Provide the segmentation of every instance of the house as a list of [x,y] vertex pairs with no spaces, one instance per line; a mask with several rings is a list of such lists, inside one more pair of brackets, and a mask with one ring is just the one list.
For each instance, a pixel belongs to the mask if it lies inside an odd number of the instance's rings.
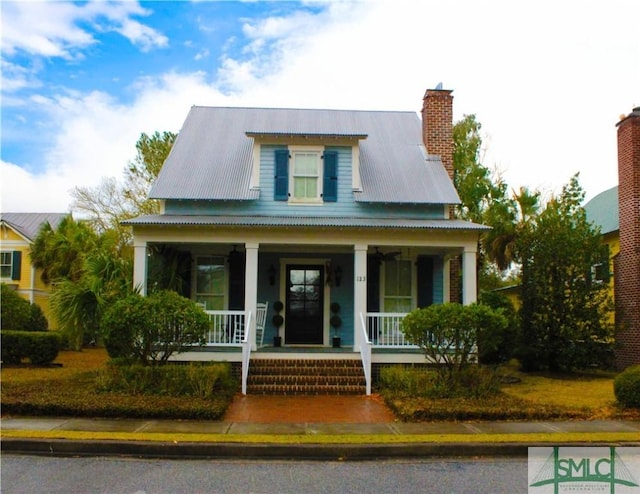
[[[249,366],[257,367],[255,359],[289,361],[335,359],[362,361],[369,388],[372,366],[387,362],[424,362],[426,357],[406,342],[399,328],[403,316],[414,308],[455,300],[459,291],[465,304],[476,302],[476,253],[479,235],[486,227],[451,217],[452,206],[460,202],[453,184],[452,97],[450,90],[427,90],[423,100],[422,123],[416,112],[322,110],[270,108],[192,107],[149,196],[161,202],[161,213],[127,221],[133,227],[135,257],[134,282],[148,292],[157,264],[174,265],[174,274],[182,273],[181,292],[201,304],[213,322],[206,347],[189,349],[178,356],[182,360],[225,360],[242,363],[244,385]],[[256,331],[256,309],[268,303],[266,326]],[[340,348],[333,348],[332,316],[339,316]],[[274,314],[283,317],[281,328],[273,326]],[[278,334],[283,346],[274,346]]]
[[[611,298],[614,299],[614,288],[613,267],[614,261],[620,250],[619,224],[618,207],[618,185],[600,193],[587,202],[584,207],[587,218],[587,220],[600,228],[602,242],[606,246],[608,262],[593,267],[593,278],[600,281],[608,284]],[[611,314],[611,322],[614,322],[615,314],[615,310]]]
[[0,282],[10,285],[24,298],[37,305],[41,308],[49,323],[49,328],[55,328],[56,322],[49,312],[48,298],[50,289],[41,279],[41,272],[32,265],[30,257],[30,246],[37,235],[41,226],[48,222],[54,229],[66,215],[65,213],[14,213],[6,212],[0,214]]
[[618,171],[619,251],[614,261],[614,272],[616,319],[616,365],[621,370],[629,366],[640,364],[640,188],[640,107],[635,107],[631,113],[623,117],[617,124]]

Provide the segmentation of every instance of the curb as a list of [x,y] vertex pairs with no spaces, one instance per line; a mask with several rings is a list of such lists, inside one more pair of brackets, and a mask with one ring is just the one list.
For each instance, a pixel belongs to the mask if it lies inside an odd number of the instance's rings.
[[[494,457],[527,457],[529,447],[549,446],[549,443],[533,443],[529,444],[515,443],[475,443],[461,444],[455,443],[423,444],[369,444],[365,445],[345,444],[328,445],[324,444],[303,444],[191,443],[103,440],[105,441],[88,441],[82,440],[3,438],[0,442],[1,453],[10,453],[52,456],[111,456],[178,459],[211,458],[336,460],[370,460],[384,458]],[[592,443],[570,443],[571,446],[612,446],[612,444]],[[615,446],[640,446],[640,442],[615,444]]]

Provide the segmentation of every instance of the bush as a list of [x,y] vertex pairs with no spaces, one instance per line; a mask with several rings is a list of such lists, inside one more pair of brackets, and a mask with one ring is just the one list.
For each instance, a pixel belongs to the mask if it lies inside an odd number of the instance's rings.
[[237,386],[231,375],[231,369],[228,363],[176,365],[144,366],[139,364],[127,365],[112,361],[108,364],[106,369],[100,372],[97,378],[98,389],[102,391],[115,392],[121,392],[134,395],[141,394],[176,396],[192,396],[206,399],[210,399],[219,394],[233,393]]
[[0,286],[1,291],[0,294],[1,299],[0,310],[0,319],[3,329],[18,331],[46,331],[48,328],[48,323],[40,307],[23,298],[13,289],[2,282]]
[[495,371],[481,366],[472,365],[467,367],[449,372],[441,368],[432,370],[399,366],[391,366],[381,369],[380,379],[381,385],[386,394],[392,394],[397,396],[435,398],[459,398],[482,399],[497,395],[500,391],[500,377]]
[[45,365],[54,361],[60,351],[61,345],[61,339],[58,334],[51,332],[4,331],[0,331],[1,339],[1,351],[3,363],[13,364],[17,364],[21,363],[22,358],[28,358],[32,364],[39,365]]
[[144,365],[156,362],[166,362],[172,354],[189,345],[204,344],[206,333],[209,327],[209,319],[205,312],[192,301],[171,291],[159,291],[147,297],[133,295],[115,303],[106,311],[101,320],[101,325],[104,336],[105,345],[111,357],[121,357],[133,359]]
[[517,347],[519,340],[520,327],[517,312],[509,298],[502,294],[494,292],[482,292],[479,298],[480,303],[500,312],[507,319],[507,326],[496,326],[487,328],[480,332],[478,343],[478,361],[483,364],[500,364],[508,361],[515,357]]
[[640,408],[640,365],[627,368],[614,379],[614,393],[618,402],[625,407],[630,408]]
[[477,351],[478,341],[482,340],[485,346],[485,351],[489,351],[497,344],[496,340],[488,337],[483,339],[483,335],[499,334],[508,324],[506,318],[498,311],[484,305],[473,304],[464,306],[456,303],[445,303],[414,310],[403,319],[402,328],[409,342],[418,345],[432,362],[444,365],[451,372],[455,369],[461,369],[472,363]]

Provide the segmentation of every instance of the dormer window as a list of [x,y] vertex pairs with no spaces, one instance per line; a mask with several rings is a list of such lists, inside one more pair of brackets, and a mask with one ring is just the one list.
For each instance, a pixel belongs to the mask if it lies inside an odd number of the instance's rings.
[[286,201],[294,203],[320,204],[324,202],[337,202],[337,159],[338,153],[320,146],[291,146],[287,149],[279,149],[275,151],[275,176],[274,199],[278,201]]

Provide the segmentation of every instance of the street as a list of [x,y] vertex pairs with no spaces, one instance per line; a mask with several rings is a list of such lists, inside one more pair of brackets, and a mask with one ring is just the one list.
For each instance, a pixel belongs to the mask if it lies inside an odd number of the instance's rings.
[[104,457],[86,458],[39,457],[4,454],[1,460],[1,493],[6,494],[86,494],[225,493],[320,493],[324,494],[347,493],[394,493],[493,494],[526,492],[527,472],[527,458],[427,459],[415,459],[348,462],[264,460],[165,460]]

